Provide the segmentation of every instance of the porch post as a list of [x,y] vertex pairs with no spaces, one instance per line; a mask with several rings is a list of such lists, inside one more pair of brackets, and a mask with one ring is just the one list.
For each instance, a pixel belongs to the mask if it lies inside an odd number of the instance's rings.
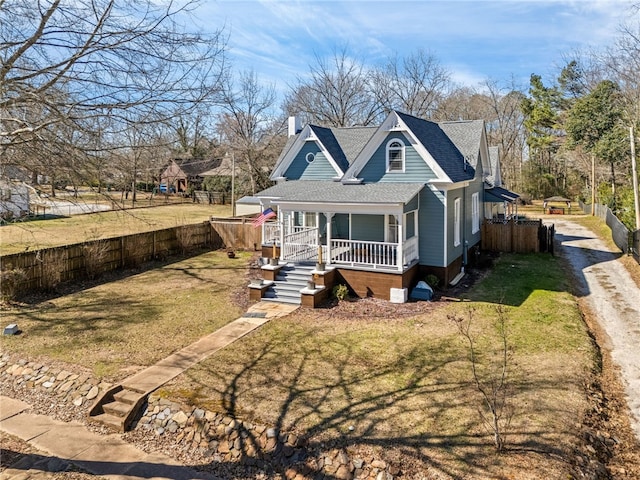
[[[266,226],[265,225],[266,221],[261,224],[261,235],[262,243],[264,244]],[[261,215],[264,210],[264,206],[262,202],[260,202],[260,213]]]
[[[279,207],[279,214],[282,216],[280,220],[280,258],[283,259],[285,250],[284,240],[285,236],[285,222],[287,210],[281,210]],[[289,214],[289,221],[291,216]]]
[[398,214],[400,215],[395,215],[397,223],[397,236],[398,240],[397,257],[397,265],[398,271],[402,272],[404,263],[404,254],[403,250],[404,244],[404,227],[403,222],[404,218],[404,214]]
[[325,212],[324,214],[326,218],[326,232],[327,252],[326,257],[324,260],[325,264],[327,265],[331,264],[331,250],[332,230],[331,226],[332,220],[334,213]]

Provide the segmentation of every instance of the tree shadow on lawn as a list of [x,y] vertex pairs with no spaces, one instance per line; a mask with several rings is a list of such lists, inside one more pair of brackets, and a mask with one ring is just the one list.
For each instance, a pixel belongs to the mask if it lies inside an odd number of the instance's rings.
[[199,280],[210,281],[205,277],[196,273],[199,270],[210,270],[214,269],[244,271],[248,269],[247,263],[239,257],[236,265],[216,265],[196,267],[189,266],[182,268],[178,267],[174,268],[170,265],[177,265],[190,259],[199,257],[203,255],[220,253],[221,256],[223,251],[215,250],[198,250],[182,255],[178,255],[163,259],[156,259],[133,268],[120,269],[102,273],[94,279],[86,278],[79,281],[61,283],[48,291],[42,291],[32,292],[19,296],[13,304],[36,305],[62,297],[74,294],[99,286],[117,282],[134,276],[161,269],[165,269],[169,271],[177,271]]
[[[274,405],[268,422],[278,432],[295,431],[308,439],[307,453],[311,455],[336,449],[344,449],[366,456],[375,452],[410,475],[432,469],[459,479],[462,470],[483,476],[514,453],[534,453],[562,465],[568,443],[560,444],[557,439],[571,437],[576,444],[571,425],[565,425],[561,432],[526,425],[532,414],[563,418],[569,413],[543,399],[519,414],[509,434],[512,440],[506,455],[496,456],[490,437],[482,427],[477,410],[482,405],[470,381],[469,364],[454,353],[458,350],[450,348],[450,339],[441,339],[428,352],[417,346],[390,363],[371,369],[352,370],[350,360],[352,351],[333,356],[328,352],[305,352],[288,356],[284,366],[276,361],[292,346],[273,342],[264,343],[251,358],[237,357],[235,365],[213,359],[200,365],[199,372],[188,371],[184,374],[195,391],[206,392],[205,397],[218,399],[221,412],[233,418],[260,416],[259,406],[254,410],[249,406],[259,404]],[[256,458],[246,452],[260,452],[260,439],[251,431],[246,429],[239,434],[242,444],[242,456],[237,461],[255,466]],[[558,380],[548,381],[541,377],[535,380],[522,378],[513,385],[516,391],[557,391]],[[290,467],[303,475],[308,474],[301,457],[297,456],[280,465],[282,471]],[[214,472],[223,462],[213,461],[201,467]],[[266,469],[273,465],[265,460],[256,464]],[[319,366],[317,355],[324,355]]]

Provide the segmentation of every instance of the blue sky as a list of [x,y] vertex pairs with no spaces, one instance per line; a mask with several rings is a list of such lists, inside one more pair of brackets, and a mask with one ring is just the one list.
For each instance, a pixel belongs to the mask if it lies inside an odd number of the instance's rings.
[[458,83],[474,86],[488,77],[498,80],[507,80],[513,77],[526,86],[532,72],[552,81],[570,53],[578,49],[600,49],[612,43],[622,22],[631,19],[633,2],[624,0],[546,0],[530,1],[508,0],[411,0],[407,1],[357,0],[346,1],[308,0],[287,1],[279,0],[205,0],[197,11],[197,22],[206,31],[224,26],[229,37],[229,53],[236,70],[255,70],[263,82],[274,84],[281,93],[300,76],[306,75],[316,56],[331,57],[334,51],[346,47],[349,54],[370,66],[380,64],[394,53],[403,56],[422,47],[434,54]]

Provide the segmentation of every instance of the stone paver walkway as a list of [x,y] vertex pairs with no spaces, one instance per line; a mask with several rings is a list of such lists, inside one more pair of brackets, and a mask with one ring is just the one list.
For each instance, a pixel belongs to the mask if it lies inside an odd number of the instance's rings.
[[88,431],[84,425],[78,422],[62,422],[46,416],[28,413],[29,405],[21,401],[2,396],[0,400],[0,428],[5,432],[27,441],[34,447],[48,455],[27,455],[0,474],[0,480],[37,479],[51,478],[48,473],[65,470],[66,466],[71,463],[95,475],[111,480],[128,480],[138,478],[161,478],[181,480],[198,479],[215,479],[210,475],[204,474],[179,464],[169,457],[159,454],[148,454],[124,441],[118,434],[102,435]]
[[[0,396],[0,430],[26,441],[49,456],[28,455],[0,474],[0,480],[44,480],[52,477],[50,473],[64,467],[65,462],[74,464],[90,473],[110,480],[153,479],[211,479],[215,478],[179,464],[167,456],[146,453],[127,443],[118,434],[102,435],[90,432],[80,422],[61,422],[46,416],[29,413],[29,405],[19,400]],[[195,364],[274,318],[287,315],[294,311],[299,306],[277,303],[261,302],[252,306],[243,316],[152,366],[128,378],[123,382],[151,392]]]
[[289,314],[298,308],[298,305],[284,304],[272,302],[259,302],[249,308],[244,315],[216,331],[162,360],[150,367],[126,379],[121,383],[125,387],[131,387],[138,391],[151,392],[192,366],[224,347],[235,341],[259,327],[271,319]]

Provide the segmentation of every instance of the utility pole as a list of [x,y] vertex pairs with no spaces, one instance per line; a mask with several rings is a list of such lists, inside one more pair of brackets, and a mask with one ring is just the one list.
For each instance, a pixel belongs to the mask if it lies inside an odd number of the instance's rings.
[[235,192],[235,156],[233,150],[232,153],[232,176],[231,193],[232,213],[232,217],[236,216]]
[[634,194],[634,204],[635,214],[636,230],[640,230],[640,206],[638,186],[638,175],[636,162],[635,147],[634,129],[633,124],[630,128],[630,141],[631,151],[632,173],[632,182]]
[[591,177],[592,179],[591,184],[592,182],[591,189],[591,215],[594,216],[595,214],[595,160],[595,156],[592,152],[591,154],[591,158],[592,162],[591,169]]

